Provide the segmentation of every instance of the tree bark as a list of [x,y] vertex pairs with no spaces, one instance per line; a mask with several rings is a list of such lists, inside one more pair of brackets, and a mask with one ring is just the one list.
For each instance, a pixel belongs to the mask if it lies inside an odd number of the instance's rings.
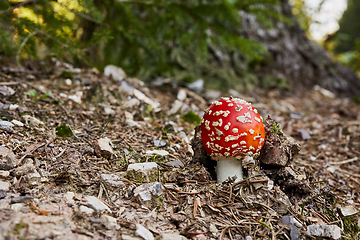
[[280,0],[281,4],[278,9],[280,13],[286,16],[292,20],[293,24],[281,23],[279,22],[275,24],[273,29],[265,29],[259,24],[253,16],[244,14],[243,19],[243,32],[244,36],[262,43],[268,49],[270,56],[264,63],[260,64],[257,72],[260,78],[268,74],[278,78],[288,80],[292,88],[295,92],[303,91],[317,85],[329,90],[341,97],[347,97],[360,96],[360,79],[352,70],[331,59],[327,52],[318,44],[308,39],[291,11],[291,7],[288,0]]

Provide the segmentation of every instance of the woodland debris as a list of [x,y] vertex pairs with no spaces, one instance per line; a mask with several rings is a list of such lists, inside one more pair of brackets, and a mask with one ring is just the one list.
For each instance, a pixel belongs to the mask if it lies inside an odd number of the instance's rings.
[[298,240],[299,238],[300,229],[295,225],[295,221],[298,221],[292,216],[283,216],[282,219],[282,223],[290,227],[290,236],[291,240]]
[[10,172],[8,171],[0,170],[0,178],[7,178],[10,174]]
[[161,183],[157,182],[152,182],[154,183],[149,183],[143,184],[138,187],[134,189],[134,196],[140,196],[140,198],[144,201],[150,201],[152,198],[152,196],[158,197],[162,195],[165,189]]
[[83,214],[91,216],[93,214],[94,210],[94,209],[81,205],[79,208],[79,214]]
[[307,232],[308,234],[313,236],[326,238],[337,239],[341,238],[341,229],[336,225],[311,225],[307,227]]
[[117,66],[113,65],[107,65],[104,69],[104,74],[105,76],[109,76],[113,78],[113,79],[117,81],[121,81],[125,79],[127,77],[125,71],[121,68]]
[[103,214],[100,218],[101,223],[108,229],[111,230],[116,230],[120,229],[120,227],[117,223],[117,222],[116,218]]
[[112,212],[108,206],[101,201],[101,200],[94,196],[88,196],[84,195],[84,197],[87,201],[87,206],[91,207],[93,209],[97,212],[99,212],[103,210],[106,210],[110,212],[110,213]]
[[105,137],[106,138],[101,138],[93,142],[93,146],[96,154],[98,155],[96,156],[107,158],[105,159],[110,159],[113,155],[114,153],[112,148],[110,145],[111,141],[109,138]]
[[[11,165],[12,166],[16,166],[18,163],[18,161],[15,154],[14,154],[12,150],[6,147],[2,146],[0,146],[0,163],[5,164]],[[3,169],[0,165],[0,170],[5,170],[6,166],[3,166]]]
[[150,231],[140,224],[136,224],[136,230],[135,234],[141,237],[145,240],[154,240],[154,236],[153,235]]
[[3,130],[8,132],[12,132],[14,131],[13,126],[14,128],[14,124],[8,121],[0,121],[0,130]]
[[151,172],[154,172],[158,167],[157,163],[153,162],[145,162],[143,163],[139,163],[129,164],[127,170],[127,171],[131,171],[133,170],[137,172],[141,172],[147,174]]
[[120,177],[115,174],[101,174],[100,176],[103,181],[108,185],[114,187],[118,187],[125,188],[126,186],[123,181],[120,180]]
[[0,182],[0,190],[3,190],[8,191],[10,187],[10,183],[9,182],[1,181]]
[[183,236],[178,234],[168,233],[162,233],[159,238],[161,240],[186,240],[187,238]]
[[260,162],[263,164],[272,166],[277,167],[282,167],[287,165],[300,150],[300,145],[284,135],[278,124],[269,115],[264,123],[265,129],[265,134],[266,136],[265,143],[260,155]]
[[355,206],[350,205],[348,206],[340,206],[339,208],[341,216],[344,217],[352,216],[360,212],[355,208]]

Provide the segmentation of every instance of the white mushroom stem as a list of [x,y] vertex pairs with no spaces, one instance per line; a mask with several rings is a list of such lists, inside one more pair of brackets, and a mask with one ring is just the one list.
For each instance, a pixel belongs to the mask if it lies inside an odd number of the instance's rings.
[[242,159],[238,160],[235,158],[229,158],[231,159],[227,159],[217,160],[216,175],[217,173],[217,183],[221,183],[230,177],[236,176],[237,177],[236,181],[240,181],[243,180],[242,161]]

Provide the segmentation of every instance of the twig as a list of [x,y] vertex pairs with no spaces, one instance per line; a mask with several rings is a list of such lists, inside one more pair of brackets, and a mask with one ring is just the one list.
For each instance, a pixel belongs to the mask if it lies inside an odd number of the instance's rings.
[[356,157],[342,161],[338,162],[330,162],[331,165],[340,165],[352,162],[359,160],[359,158],[357,157]]
[[27,41],[33,36],[39,33],[40,31],[38,30],[36,30],[31,33],[24,39],[19,48],[16,55],[16,61],[18,66],[21,66],[19,58],[20,58],[20,53]]
[[310,211],[319,217],[328,224],[329,224],[329,221],[323,217],[323,216],[312,209],[309,209]]
[[46,216],[50,214],[52,212],[50,211],[41,210],[37,207],[31,202],[29,202],[30,205],[41,214],[43,215],[47,215]]
[[10,12],[17,8],[27,5],[32,4],[30,3],[35,3],[38,1],[34,0],[27,0],[29,1],[25,1],[17,3],[18,4],[8,9],[0,11],[0,14],[5,14]]

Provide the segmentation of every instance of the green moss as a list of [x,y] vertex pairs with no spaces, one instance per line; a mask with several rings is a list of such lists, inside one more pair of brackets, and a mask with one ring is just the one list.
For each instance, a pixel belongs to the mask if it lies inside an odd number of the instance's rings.
[[182,118],[185,122],[197,124],[200,124],[201,120],[201,118],[196,114],[192,111],[187,112],[184,116],[183,114]]
[[148,183],[158,181],[159,177],[159,171],[155,171],[151,173],[146,174],[141,172],[137,172],[133,170],[132,171],[128,171],[125,177],[131,181],[139,183]]
[[17,235],[21,234],[21,230],[28,227],[28,224],[23,222],[19,222],[21,223],[17,223],[14,228],[14,234]]
[[346,239],[355,239],[360,230],[358,224],[358,216],[356,215],[352,215],[354,216],[349,216],[344,218],[343,223],[344,221],[344,233],[347,235],[343,238]]
[[274,122],[271,128],[271,133],[278,134],[280,129],[280,128],[279,124],[274,121]]

